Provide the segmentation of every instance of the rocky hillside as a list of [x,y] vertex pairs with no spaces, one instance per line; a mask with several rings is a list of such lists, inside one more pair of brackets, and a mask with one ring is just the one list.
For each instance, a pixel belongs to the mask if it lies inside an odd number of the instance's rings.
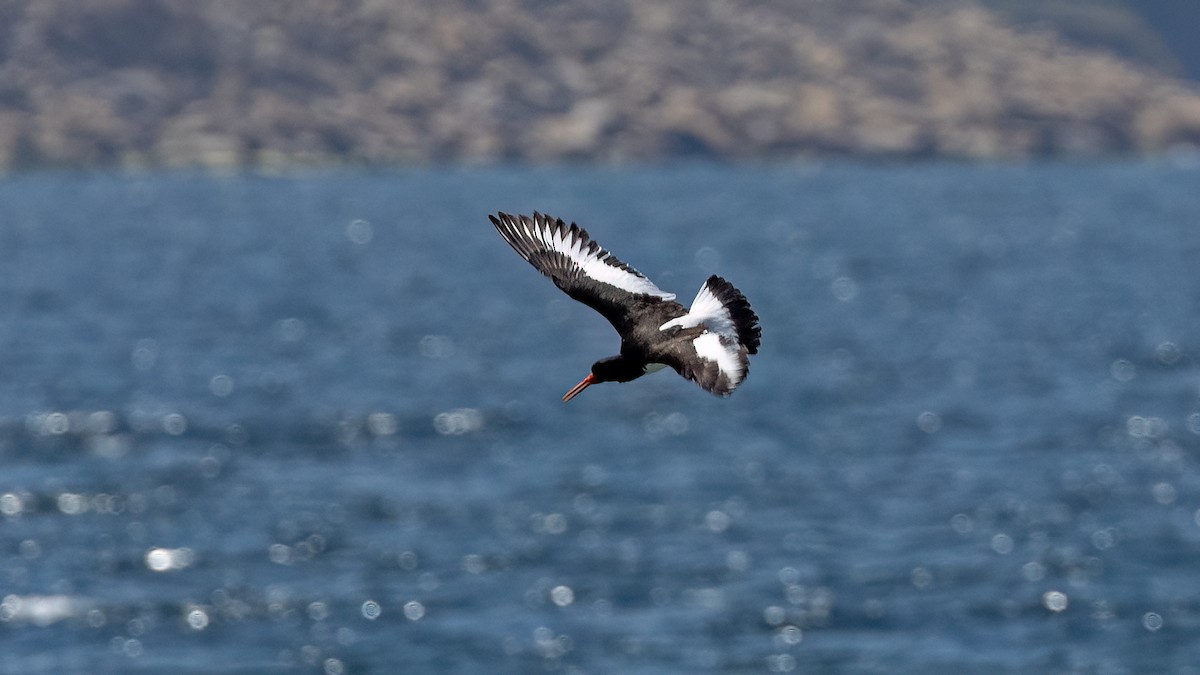
[[655,0],[256,0],[247,3],[176,0],[9,0],[0,4],[0,166],[111,165],[263,165],[335,161],[382,163],[531,160],[652,160],[679,155],[739,159],[822,155],[931,156],[986,158],[1157,152],[1182,143],[1200,144],[1200,93],[1192,86],[1101,52],[1069,46],[1052,33],[1011,27],[998,15],[964,0]]
[[1050,29],[1072,42],[1084,47],[1111,51],[1125,58],[1148,65],[1158,70],[1200,81],[1200,41],[1196,40],[1196,26],[1200,25],[1200,3],[1175,0],[1012,0],[978,0],[986,7],[996,11],[1002,18],[1019,26]]

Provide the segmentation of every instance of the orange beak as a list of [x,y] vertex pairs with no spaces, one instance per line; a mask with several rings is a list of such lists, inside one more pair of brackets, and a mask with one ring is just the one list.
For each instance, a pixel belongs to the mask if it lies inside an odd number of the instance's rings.
[[569,401],[580,393],[589,386],[596,383],[598,381],[594,375],[589,374],[586,378],[569,390],[562,399],[564,403]]

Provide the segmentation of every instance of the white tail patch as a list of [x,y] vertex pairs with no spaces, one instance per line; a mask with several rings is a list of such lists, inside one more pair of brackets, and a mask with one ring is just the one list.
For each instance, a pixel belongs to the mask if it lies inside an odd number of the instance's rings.
[[688,314],[671,320],[660,326],[660,330],[666,330],[676,326],[687,328],[703,325],[710,332],[730,337],[737,341],[737,332],[729,311],[712,292],[707,282],[699,291],[692,303]]

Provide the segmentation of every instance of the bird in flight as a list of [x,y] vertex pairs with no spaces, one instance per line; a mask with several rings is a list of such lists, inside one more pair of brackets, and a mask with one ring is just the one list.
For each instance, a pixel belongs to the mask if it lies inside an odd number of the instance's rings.
[[589,375],[562,397],[566,403],[592,384],[603,382],[627,382],[668,366],[716,396],[728,397],[747,377],[750,355],[757,353],[761,337],[760,322],[743,294],[725,279],[715,275],[709,277],[696,296],[689,309],[675,301],[675,295],[661,290],[652,281],[602,248],[580,226],[536,212],[532,217],[500,213],[488,216],[499,233],[519,255],[552,280],[568,296],[598,311],[611,323],[621,337],[620,354],[595,361]]

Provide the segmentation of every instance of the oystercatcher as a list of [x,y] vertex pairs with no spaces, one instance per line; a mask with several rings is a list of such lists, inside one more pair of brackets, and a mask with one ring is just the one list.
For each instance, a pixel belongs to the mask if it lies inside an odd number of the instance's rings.
[[761,335],[759,320],[742,293],[726,280],[716,275],[709,277],[692,302],[690,311],[674,300],[675,294],[664,292],[643,275],[602,248],[581,227],[535,212],[532,217],[500,213],[488,216],[500,234],[524,258],[572,298],[595,309],[612,324],[621,337],[621,354],[596,361],[588,376],[564,395],[563,402],[569,401],[590,385],[601,382],[627,382],[668,366],[716,396],[729,396],[748,374],[749,355],[757,353]]

